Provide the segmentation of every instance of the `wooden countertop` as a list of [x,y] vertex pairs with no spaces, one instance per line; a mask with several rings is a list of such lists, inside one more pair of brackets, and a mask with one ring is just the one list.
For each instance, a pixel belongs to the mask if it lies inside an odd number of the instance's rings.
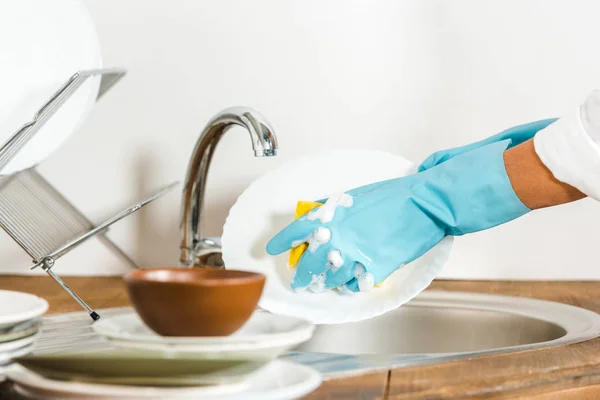
[[[600,398],[600,338],[579,344],[505,354],[476,357],[469,359],[426,366],[400,369],[353,378],[327,381],[306,399],[417,399],[486,398],[551,400]],[[600,282],[497,282],[475,281],[434,281],[429,289],[513,295],[563,302],[600,312]],[[67,277],[64,281],[96,309],[129,305],[121,278],[115,277]],[[49,313],[79,311],[80,307],[52,280],[45,276],[0,276],[0,289],[17,290],[33,293],[47,299],[50,304]]]

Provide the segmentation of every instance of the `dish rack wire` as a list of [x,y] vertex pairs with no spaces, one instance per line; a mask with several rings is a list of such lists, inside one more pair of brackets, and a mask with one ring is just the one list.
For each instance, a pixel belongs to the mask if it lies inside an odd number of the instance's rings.
[[[112,251],[122,258],[133,268],[139,268],[135,262],[117,245],[107,235],[109,226],[126,217],[165,194],[176,186],[178,181],[165,186],[99,224],[95,224],[89,219],[39,173],[35,167],[0,177],[0,227],[34,260],[30,269],[40,268],[62,287],[95,321],[101,316],[95,311],[62,280],[53,270],[57,260],[90,238],[96,236]],[[97,101],[101,98],[125,76],[127,70],[118,68],[105,68],[101,69],[82,70],[75,73],[57,90],[39,110],[31,121],[26,123],[0,147],[0,171],[24,149],[40,130],[88,79],[100,79]]]

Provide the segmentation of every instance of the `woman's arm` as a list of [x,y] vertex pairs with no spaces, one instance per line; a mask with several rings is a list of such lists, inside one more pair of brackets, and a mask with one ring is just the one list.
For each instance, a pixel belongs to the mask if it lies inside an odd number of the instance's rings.
[[576,201],[586,197],[584,194],[577,189],[565,183],[559,181],[554,177],[552,173],[542,162],[535,151],[533,138],[515,147],[508,149],[504,154],[504,161],[507,173],[514,191],[523,203],[530,209],[538,209]]

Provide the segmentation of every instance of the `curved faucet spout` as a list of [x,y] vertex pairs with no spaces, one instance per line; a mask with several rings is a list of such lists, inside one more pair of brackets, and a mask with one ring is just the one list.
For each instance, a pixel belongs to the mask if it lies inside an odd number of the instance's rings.
[[[201,221],[207,176],[211,160],[217,144],[228,129],[236,125],[243,127],[249,132],[254,153],[256,157],[275,156],[278,148],[277,139],[272,128],[266,119],[257,111],[244,107],[232,107],[224,110],[213,117],[205,127],[196,144],[189,163],[183,192],[181,222],[180,263],[186,266],[195,265],[199,250],[203,250],[204,242],[202,231]],[[215,247],[211,242],[207,242],[205,247]]]

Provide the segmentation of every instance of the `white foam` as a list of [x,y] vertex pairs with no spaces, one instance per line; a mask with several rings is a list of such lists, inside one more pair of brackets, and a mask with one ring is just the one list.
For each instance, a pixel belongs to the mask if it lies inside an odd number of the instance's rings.
[[370,272],[366,271],[365,267],[362,264],[358,263],[355,272],[355,277],[357,280],[358,286],[361,292],[369,292],[374,288],[375,284],[374,276]]
[[357,278],[362,274],[366,273],[366,270],[363,264],[359,263],[356,263],[356,269],[355,267],[354,277]]
[[318,275],[314,274],[313,273],[312,278],[310,284],[308,285],[308,289],[313,292],[317,293],[319,292],[323,292],[325,289],[325,279],[326,277],[324,272]]
[[346,295],[355,294],[355,293],[350,290],[345,283],[344,285],[342,285],[337,288],[339,292]]
[[331,231],[327,228],[322,227],[318,227],[315,231],[312,232],[306,240],[308,244],[308,250],[313,253],[322,245],[328,243],[331,238]]
[[374,277],[371,273],[367,272],[365,274],[360,276],[357,280],[358,280],[358,286],[361,292],[368,292],[372,290],[373,290],[374,286],[375,286]]
[[338,250],[331,250],[328,254],[327,261],[328,259],[328,266],[331,270],[333,273],[337,272],[344,262],[340,251]]
[[329,242],[331,238],[331,231],[327,228],[322,227],[318,227],[309,235],[305,238],[300,240],[293,241],[291,245],[295,247],[299,246],[304,243],[308,243],[308,250],[314,253],[321,245]]
[[329,197],[325,204],[316,208],[312,211],[307,214],[306,218],[309,220],[314,220],[318,219],[324,224],[328,223],[332,221],[334,217],[336,208],[339,207],[350,208],[353,204],[353,199],[351,195],[344,193],[342,193]]

